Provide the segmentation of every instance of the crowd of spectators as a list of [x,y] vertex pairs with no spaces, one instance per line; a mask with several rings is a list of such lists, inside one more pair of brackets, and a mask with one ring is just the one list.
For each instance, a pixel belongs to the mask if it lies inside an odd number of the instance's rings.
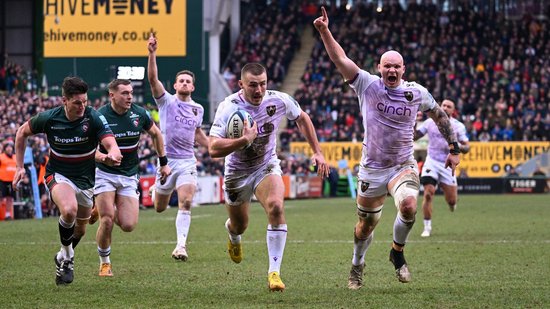
[[249,11],[242,26],[240,34],[236,41],[235,46],[225,63],[222,74],[232,91],[240,90],[237,83],[242,66],[248,62],[262,62],[266,67],[269,78],[268,89],[279,89],[286,75],[290,63],[295,53],[300,47],[300,30],[303,24],[304,18],[300,1],[292,1],[274,1],[267,5],[257,1],[253,10]]
[[[410,5],[405,11],[398,4],[386,6],[378,13],[376,4],[359,4],[348,10],[345,6],[328,8],[332,26],[331,30],[350,58],[362,68],[376,75],[380,54],[389,49],[395,49],[402,53],[406,68],[404,79],[418,82],[427,88],[438,102],[446,97],[456,101],[460,119],[466,126],[471,141],[550,140],[550,90],[550,32],[548,19],[541,20],[526,16],[520,19],[507,19],[501,14],[470,10],[442,12],[432,5]],[[349,141],[362,140],[362,127],[360,113],[355,93],[342,79],[328,57],[321,42],[318,38],[299,87],[294,95],[301,105],[311,116],[321,141]],[[294,125],[290,124],[283,140],[301,140]]]

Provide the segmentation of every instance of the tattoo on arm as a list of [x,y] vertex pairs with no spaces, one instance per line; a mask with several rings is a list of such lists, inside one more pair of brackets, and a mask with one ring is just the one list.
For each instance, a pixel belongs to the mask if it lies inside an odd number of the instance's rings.
[[433,119],[437,126],[439,130],[443,136],[449,144],[457,141],[455,135],[451,126],[450,120],[445,112],[440,106],[436,105],[433,109],[429,111],[429,116]]

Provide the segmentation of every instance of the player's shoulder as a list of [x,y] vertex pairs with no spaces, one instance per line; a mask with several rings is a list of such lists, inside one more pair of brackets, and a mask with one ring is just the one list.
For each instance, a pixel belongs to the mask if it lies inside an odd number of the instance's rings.
[[425,87],[418,83],[414,81],[406,81],[404,80],[402,84],[402,87],[408,89],[416,89],[422,92],[428,92],[428,91]]
[[451,123],[455,126],[462,129],[465,129],[465,125],[460,121],[457,119],[453,117],[451,117]]
[[275,90],[267,90],[263,99],[262,103],[266,103],[270,104],[277,101],[282,102],[286,104],[294,104],[298,105],[297,101],[289,94],[287,93]]
[[200,104],[193,100],[192,99],[189,103],[188,101],[189,105],[193,108],[196,108],[200,110],[204,110],[204,107]]

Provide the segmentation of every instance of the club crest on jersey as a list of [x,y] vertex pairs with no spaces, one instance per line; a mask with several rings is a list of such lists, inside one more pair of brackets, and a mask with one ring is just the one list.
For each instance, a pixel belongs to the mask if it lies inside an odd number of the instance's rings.
[[405,97],[409,102],[413,100],[413,95],[412,91],[405,91],[404,94]]
[[198,115],[198,111],[197,108],[193,108],[192,110],[194,115],[197,116]]
[[266,107],[266,111],[267,113],[270,117],[274,115],[276,111],[276,107],[275,105],[271,105]]
[[87,132],[89,128],[89,124],[86,122],[82,124],[82,130],[83,132]]
[[137,119],[135,119],[132,121],[134,126],[137,127],[138,127],[139,123],[139,119],[135,118]]
[[367,192],[365,191],[369,188],[370,184],[370,183],[365,182],[361,182],[361,191],[363,192]]

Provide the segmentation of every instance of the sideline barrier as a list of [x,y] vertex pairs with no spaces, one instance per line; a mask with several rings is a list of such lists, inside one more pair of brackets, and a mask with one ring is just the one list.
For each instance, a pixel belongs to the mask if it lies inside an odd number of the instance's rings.
[[[549,193],[550,178],[539,177],[525,178],[518,177],[516,178],[459,178],[458,183],[458,192],[461,194],[495,194],[512,193],[516,194],[529,193]],[[307,176],[283,175],[283,182],[285,185],[285,199],[318,198],[323,197],[323,186],[329,186],[328,181],[315,176]],[[203,204],[219,204],[225,202],[223,194],[223,177],[217,176],[202,176],[198,178],[198,186],[193,203],[198,205]],[[152,207],[153,205],[148,192],[150,186],[154,184],[155,179],[155,175],[146,175],[140,177],[140,182],[142,189],[142,204],[147,207]],[[340,176],[338,183],[338,192],[337,196],[350,196],[349,179],[345,176]],[[442,193],[438,187],[437,193]],[[355,176],[352,181],[357,181]],[[424,190],[421,185],[421,192]]]
[[[543,177],[534,177],[530,178],[516,177],[512,177],[508,178],[458,178],[458,194],[492,194],[515,193],[513,194],[522,193],[549,193],[548,189],[550,180]],[[438,187],[437,192],[442,193]],[[423,188],[421,185],[421,192],[423,192]]]

